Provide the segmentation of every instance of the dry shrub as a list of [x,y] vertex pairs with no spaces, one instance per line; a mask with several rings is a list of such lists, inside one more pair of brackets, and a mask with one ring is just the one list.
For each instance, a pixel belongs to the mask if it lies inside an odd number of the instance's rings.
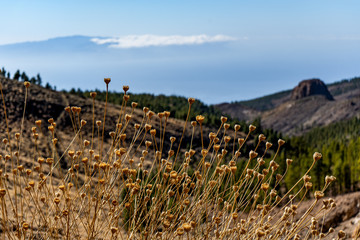
[[[7,137],[2,141],[6,155],[1,156],[0,198],[1,202],[1,233],[4,239],[184,239],[324,239],[333,229],[322,233],[322,223],[327,213],[337,206],[332,199],[323,200],[325,190],[335,178],[331,176],[326,178],[325,185],[322,189],[314,192],[313,203],[303,215],[297,214],[297,209],[313,186],[308,172],[321,157],[321,153],[314,153],[312,165],[292,188],[280,195],[280,186],[292,162],[291,158],[286,160],[286,170],[282,173],[278,172],[279,165],[275,160],[284,141],[278,140],[272,159],[265,159],[266,153],[271,150],[273,144],[266,141],[266,136],[260,134],[254,149],[249,152],[242,169],[239,164],[242,147],[246,144],[256,127],[251,125],[245,135],[240,133],[240,125],[235,125],[232,131],[226,117],[221,117],[221,124],[217,130],[209,134],[209,138],[204,141],[203,126],[204,117],[200,115],[191,123],[192,135],[187,149],[182,149],[185,130],[189,121],[189,114],[184,124],[180,140],[172,136],[169,141],[164,137],[170,113],[166,111],[156,114],[147,108],[143,108],[143,119],[136,123],[132,123],[132,115],[138,104],[134,103],[127,107],[130,97],[127,93],[128,87],[124,85],[125,96],[115,129],[109,133],[111,137],[111,144],[104,144],[107,105],[105,104],[103,119],[95,121],[94,114],[92,119],[81,120],[81,107],[69,106],[65,110],[70,116],[75,135],[61,156],[57,154],[56,121],[50,118],[47,125],[37,120],[32,130],[34,139],[22,139],[22,130],[12,138],[7,127]],[[35,145],[40,141],[49,141],[45,138],[39,138],[39,132],[46,128],[51,137],[52,156],[43,156],[35,151],[28,159],[36,159],[26,170],[19,159],[22,141],[34,141]],[[195,128],[201,134],[201,148],[194,151],[193,146]],[[25,107],[22,122],[26,116],[25,111],[29,85],[26,81]],[[69,169],[63,169],[58,166],[67,158]],[[5,100],[2,93],[3,107],[7,126]],[[189,98],[189,113],[195,99]],[[84,133],[84,126],[91,124],[90,131]],[[94,107],[97,93],[91,93]],[[317,204],[322,204],[321,210],[313,211]],[[133,133],[132,137],[125,133],[130,127]],[[147,168],[143,164],[150,160],[151,166]],[[345,237],[343,232],[339,232],[339,239]],[[111,79],[105,79],[107,89]],[[91,140],[85,140],[83,136],[91,136]],[[154,122],[158,122],[157,128],[152,127]]]

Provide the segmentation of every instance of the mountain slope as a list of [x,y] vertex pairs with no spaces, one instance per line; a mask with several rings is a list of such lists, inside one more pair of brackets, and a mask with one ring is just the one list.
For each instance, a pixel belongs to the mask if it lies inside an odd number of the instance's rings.
[[297,99],[292,97],[293,91],[289,90],[259,98],[243,102],[227,103],[216,105],[216,108],[236,119],[251,121],[259,116],[264,127],[276,130],[288,135],[300,135],[304,130],[308,130],[316,126],[322,126],[342,120],[351,118],[355,116],[360,116],[360,78],[354,78],[352,79],[343,81],[328,85],[328,90],[334,100],[329,100],[329,96],[314,94]]

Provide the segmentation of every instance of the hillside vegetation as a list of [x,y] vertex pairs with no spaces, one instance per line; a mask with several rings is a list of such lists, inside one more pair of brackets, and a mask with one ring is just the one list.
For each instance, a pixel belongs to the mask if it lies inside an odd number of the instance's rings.
[[[279,154],[285,143],[282,139],[269,143],[264,135],[255,133],[259,129],[252,125],[240,130],[240,125],[231,126],[225,117],[219,117],[220,123],[217,129],[203,126],[204,116],[197,115],[191,125],[188,113],[185,121],[169,118],[169,112],[155,113],[147,108],[139,109],[134,101],[127,106],[130,96],[126,94],[129,87],[124,86],[124,95],[120,106],[96,100],[96,92],[91,93],[91,99],[49,90],[38,86],[2,78],[0,88],[2,99],[2,135],[0,190],[1,229],[0,236],[4,239],[207,239],[301,239],[310,236],[316,239],[324,239],[334,233],[333,222],[323,220],[337,207],[333,199],[323,199],[326,190],[336,178],[328,175],[324,185],[315,190],[308,173],[322,158],[321,153],[315,152],[312,156],[312,164],[288,190],[283,190],[283,181],[292,167],[292,160],[286,160],[286,169],[282,168],[278,162],[283,160]],[[310,192],[315,192],[310,205],[302,201]],[[189,98],[186,103],[190,114],[195,99]],[[338,239],[345,238],[345,232],[338,230]],[[111,79],[104,79],[107,90]],[[55,118],[46,119],[49,114],[56,114]],[[295,206],[294,199],[302,199]]]
[[[294,160],[294,166],[285,181],[285,186],[291,186],[302,171],[310,166],[313,152],[318,151],[323,153],[324,157],[322,161],[313,170],[315,178],[313,179],[315,187],[323,185],[325,176],[331,174],[336,175],[339,180],[331,189],[332,193],[340,193],[358,190],[360,177],[358,173],[360,169],[358,166],[360,162],[359,156],[360,134],[360,121],[358,117],[333,123],[327,126],[310,128],[304,134],[291,137],[287,137],[281,133],[270,128],[266,128],[261,125],[261,119],[258,118],[251,122],[239,121],[229,118],[228,122],[232,128],[235,124],[239,124],[244,130],[250,122],[258,127],[254,132],[255,136],[263,132],[269,142],[276,142],[280,137],[286,140],[286,149],[280,152],[282,159],[290,158]],[[170,111],[170,116],[179,119],[185,119],[188,111],[187,99],[179,96],[173,96],[146,94],[130,94],[131,100],[137,102],[139,108],[148,107],[156,113],[165,111]],[[219,117],[221,114],[219,110],[213,106],[209,106],[198,100],[193,103],[189,119],[195,119],[196,116],[201,114],[205,116],[204,125],[215,127],[222,123]],[[350,93],[355,90],[360,88],[360,78],[354,78],[349,80],[344,80],[328,85],[329,90],[333,96],[340,96],[345,93]],[[259,104],[258,108],[266,109],[265,105],[274,103],[283,99],[290,98],[290,91],[285,91],[253,100],[245,101],[248,106]],[[124,94],[112,91],[108,93],[108,102],[112,103],[116,105],[121,105]],[[79,96],[84,99],[90,98],[90,91],[84,91],[72,89],[68,94]],[[106,91],[96,90],[97,94],[97,100],[101,101],[105,101]],[[242,150],[243,155],[251,149],[251,145],[244,145]],[[279,163],[281,169],[285,169],[285,161]]]
[[[302,135],[290,137],[285,136],[279,132],[271,129],[262,127],[260,119],[249,122],[257,126],[255,134],[263,133],[267,136],[267,140],[271,142],[276,142],[278,138],[285,138],[287,147],[280,153],[282,159],[290,158],[294,160],[294,165],[285,181],[287,188],[293,185],[295,180],[299,178],[301,173],[310,166],[313,152],[318,151],[324,154],[323,160],[312,170],[314,178],[313,179],[314,185],[318,187],[324,185],[324,179],[326,175],[333,174],[337,176],[339,181],[331,187],[332,194],[358,190],[360,186],[358,186],[360,178],[359,172],[360,154],[360,121],[357,116],[349,120],[344,120],[322,127],[314,127]],[[171,110],[171,116],[181,119],[185,119],[187,112],[187,100],[185,97],[145,94],[131,94],[131,98],[138,103],[141,107],[147,105],[156,112],[164,111],[166,109]],[[212,106],[208,106],[200,101],[196,101],[193,105],[194,112],[190,114],[192,119],[200,113],[206,117],[205,120],[210,126],[215,126],[220,122],[218,110]],[[359,84],[359,78],[335,83],[331,86],[347,85],[341,88],[343,93],[349,91]],[[116,104],[121,104],[123,93],[110,92],[108,98],[109,102]],[[278,99],[285,96],[288,90],[268,97],[264,97],[264,103],[270,100]],[[90,96],[88,91],[72,90],[70,93],[86,98]],[[98,91],[98,99],[105,100],[105,91]],[[280,163],[280,168],[285,170],[286,166],[285,160]],[[249,151],[249,146],[244,145],[243,153]],[[243,130],[246,127],[245,121],[240,121]],[[233,127],[237,120],[229,120],[229,122]],[[255,99],[252,105],[258,101]]]

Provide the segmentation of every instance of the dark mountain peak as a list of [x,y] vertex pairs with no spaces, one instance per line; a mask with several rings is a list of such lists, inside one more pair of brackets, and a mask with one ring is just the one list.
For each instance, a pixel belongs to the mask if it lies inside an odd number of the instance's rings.
[[334,98],[333,97],[328,90],[327,87],[324,82],[319,79],[307,79],[309,80],[304,80],[299,83],[297,87],[294,88],[291,94],[291,98],[292,100],[301,99],[309,96],[316,95],[321,95],[325,96],[328,100],[333,100]]

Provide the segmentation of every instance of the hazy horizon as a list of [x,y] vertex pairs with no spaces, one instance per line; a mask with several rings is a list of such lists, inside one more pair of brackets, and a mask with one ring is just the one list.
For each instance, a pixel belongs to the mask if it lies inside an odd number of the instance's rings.
[[0,16],[0,20],[4,23],[0,40],[0,67],[3,66],[13,74],[17,69],[25,71],[30,77],[40,73],[44,81],[63,89],[79,88],[84,89],[104,89],[102,78],[109,77],[113,78],[111,90],[120,89],[122,85],[130,85],[130,89],[135,93],[145,93],[175,95],[197,98],[208,104],[252,99],[295,87],[302,79],[319,78],[328,83],[359,76],[360,58],[360,18],[356,10],[360,5],[358,1],[347,1],[347,5],[337,1],[315,1],[289,2],[284,0],[247,2],[231,1],[184,1],[180,2],[146,1],[127,2],[119,1],[108,1],[104,3],[93,1],[65,1],[58,3],[41,0],[32,2],[22,0],[2,3],[4,11]]

